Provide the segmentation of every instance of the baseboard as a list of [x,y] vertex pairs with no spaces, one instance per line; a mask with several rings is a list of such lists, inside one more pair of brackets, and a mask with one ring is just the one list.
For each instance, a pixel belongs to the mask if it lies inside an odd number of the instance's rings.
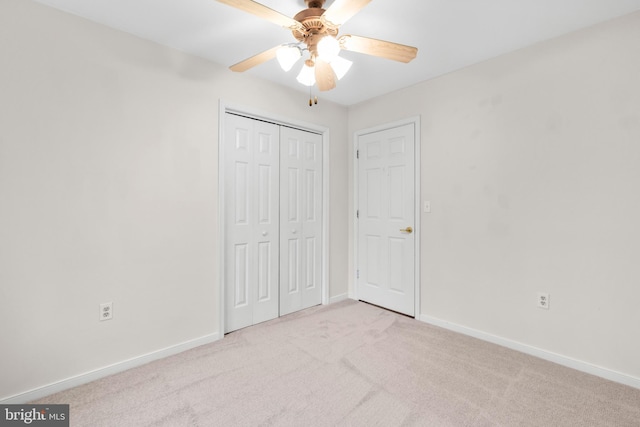
[[640,389],[640,378],[635,377],[585,362],[558,354],[522,343],[456,324],[440,319],[424,315],[420,315],[419,320],[423,322],[466,335],[470,336],[505,347],[527,354],[567,367],[629,386]]
[[338,295],[337,295],[330,298],[329,300],[329,304],[337,303],[338,302],[348,299],[348,294],[346,293]]
[[64,390],[68,389],[145,364],[160,359],[203,345],[211,343],[220,339],[220,333],[215,333],[169,347],[145,354],[120,362],[66,379],[0,400],[0,404],[22,404],[30,402]]

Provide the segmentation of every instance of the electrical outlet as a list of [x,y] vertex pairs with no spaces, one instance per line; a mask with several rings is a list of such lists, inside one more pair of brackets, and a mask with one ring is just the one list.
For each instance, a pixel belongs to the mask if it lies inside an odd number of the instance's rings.
[[537,300],[537,306],[540,308],[549,310],[550,301],[550,297],[549,293],[538,293]]
[[100,304],[99,320],[102,321],[111,320],[113,317],[113,303],[111,302],[107,302],[109,303],[104,303]]

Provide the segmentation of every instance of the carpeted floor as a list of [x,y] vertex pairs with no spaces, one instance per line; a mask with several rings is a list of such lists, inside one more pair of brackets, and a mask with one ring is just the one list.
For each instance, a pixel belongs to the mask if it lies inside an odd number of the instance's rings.
[[400,426],[640,426],[640,390],[611,382],[469,337],[438,328],[364,303],[345,301],[334,305],[313,308],[229,334],[222,340],[42,399],[36,403],[69,403],[73,426]]

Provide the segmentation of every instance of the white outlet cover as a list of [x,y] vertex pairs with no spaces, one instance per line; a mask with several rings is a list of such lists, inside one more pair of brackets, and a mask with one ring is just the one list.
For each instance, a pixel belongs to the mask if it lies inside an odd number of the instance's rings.
[[550,297],[549,293],[538,293],[537,296],[537,305],[539,308],[546,309],[548,310],[550,306]]
[[113,302],[108,302],[110,303],[106,303],[100,304],[99,311],[99,320],[102,321],[111,320],[113,317]]

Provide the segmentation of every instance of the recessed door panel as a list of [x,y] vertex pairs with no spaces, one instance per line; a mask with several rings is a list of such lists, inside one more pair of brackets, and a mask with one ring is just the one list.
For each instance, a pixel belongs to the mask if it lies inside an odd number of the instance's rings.
[[288,148],[289,146],[288,156],[292,159],[298,160],[299,158],[299,153],[300,141],[296,138],[289,138],[288,141]]
[[300,257],[300,247],[298,239],[289,240],[288,251],[288,280],[289,284],[288,289],[289,294],[299,292],[299,271],[300,265],[299,261]]
[[234,274],[234,307],[241,307],[245,306],[249,303],[248,298],[248,288],[249,274],[248,270],[249,262],[249,246],[246,244],[239,244],[235,246]]
[[404,166],[393,166],[388,168],[389,172],[388,176],[389,184],[389,196],[388,200],[389,202],[388,206],[389,218],[392,220],[404,220],[404,206],[403,201],[406,196],[405,191],[404,174],[405,170]]
[[247,225],[249,218],[249,166],[247,162],[235,162],[235,216],[235,225]]
[[363,249],[366,253],[366,259],[368,270],[366,285],[378,287],[382,282],[380,279],[380,264],[381,260],[380,256],[381,250],[380,246],[381,242],[380,236],[372,235],[368,235],[366,238],[366,245]]
[[398,137],[389,139],[389,153],[391,157],[401,156],[405,154],[406,150],[405,143],[406,145],[406,139],[403,135]]
[[365,198],[364,203],[367,209],[363,211],[368,218],[380,218],[381,212],[381,195],[380,191],[382,182],[382,169],[378,168],[367,169],[365,178],[367,181]]
[[258,271],[258,296],[257,294],[258,301],[263,302],[272,298],[271,291],[272,291],[271,286],[272,277],[271,272],[271,261],[272,251],[270,242],[260,242],[258,245],[258,261],[257,265]]
[[294,167],[289,167],[288,172],[286,192],[283,196],[287,199],[288,203],[287,205],[288,221],[292,223],[296,223],[300,221],[299,214],[299,199],[300,177],[299,169]]
[[263,154],[267,154],[267,155],[272,153],[273,134],[269,133],[260,133],[258,136],[258,149],[259,153]]
[[305,252],[306,257],[305,264],[305,286],[307,289],[311,289],[317,286],[316,280],[317,280],[317,251],[317,239],[314,237],[306,238],[306,248]]
[[303,196],[305,203],[304,202],[305,210],[305,217],[307,222],[311,222],[316,220],[315,216],[317,213],[315,206],[317,202],[316,188],[317,186],[317,170],[306,170],[305,184],[305,192]]
[[306,160],[311,162],[315,162],[317,159],[317,149],[318,145],[315,141],[311,141],[307,140],[305,144],[306,150]]
[[402,238],[392,237],[388,240],[389,254],[388,259],[384,261],[388,264],[389,278],[389,287],[390,291],[405,294],[404,265],[403,260],[405,256],[406,239]]
[[242,151],[248,154],[249,148],[249,138],[250,132],[249,128],[240,125],[234,129],[235,139],[235,149],[238,151]]
[[262,164],[258,166],[258,173],[259,177],[258,184],[258,201],[259,205],[258,214],[258,220],[260,224],[268,224],[272,222],[273,208],[273,199],[277,196],[273,194],[272,177],[274,173],[272,166]]
[[381,159],[381,141],[377,140],[369,140],[364,145],[364,150],[366,155],[365,157],[370,160],[377,159]]

